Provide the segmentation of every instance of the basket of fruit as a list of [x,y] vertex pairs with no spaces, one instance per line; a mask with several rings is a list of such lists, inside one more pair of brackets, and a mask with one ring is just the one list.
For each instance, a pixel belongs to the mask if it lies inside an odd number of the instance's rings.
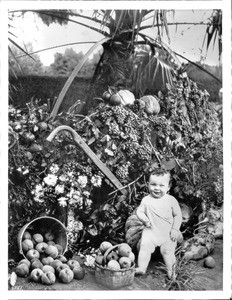
[[135,271],[135,256],[131,248],[128,244],[124,243],[119,244],[112,246],[113,245],[105,240],[99,247],[101,254],[97,255],[95,259],[95,278],[97,282],[111,289],[118,289],[133,283]]
[[22,227],[18,234],[17,239],[18,244],[19,248],[19,253],[29,260],[33,257],[40,256],[46,254],[50,256],[54,256],[61,255],[67,250],[67,236],[66,229],[63,223],[55,218],[47,216],[38,217]]

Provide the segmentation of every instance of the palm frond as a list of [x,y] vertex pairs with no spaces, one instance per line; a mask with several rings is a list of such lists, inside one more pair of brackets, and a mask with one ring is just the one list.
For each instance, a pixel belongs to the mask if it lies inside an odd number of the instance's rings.
[[20,45],[10,38],[8,38],[9,40],[15,47],[19,49],[28,56],[32,59],[35,60],[28,52],[23,49]]
[[77,74],[84,64],[88,59],[91,54],[101,45],[108,41],[111,38],[106,37],[104,38],[92,46],[83,57],[73,71],[67,80],[58,97],[51,113],[49,117],[49,119],[54,120],[58,112],[60,106],[69,88]]

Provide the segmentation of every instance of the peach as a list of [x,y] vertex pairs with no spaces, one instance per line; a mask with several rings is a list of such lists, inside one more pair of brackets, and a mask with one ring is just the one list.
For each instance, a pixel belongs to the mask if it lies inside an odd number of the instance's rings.
[[35,243],[33,244],[37,244],[43,242],[43,236],[39,233],[34,234],[32,237],[32,241]]
[[51,285],[55,283],[56,279],[56,277],[54,273],[50,271],[47,272],[42,274],[41,279],[42,284]]
[[23,240],[27,239],[31,239],[31,234],[27,231],[25,231],[22,237]]
[[73,280],[74,276],[74,274],[72,270],[68,268],[66,268],[62,270],[59,273],[59,278],[61,281],[61,282],[65,283],[69,283]]
[[131,251],[132,251],[131,247],[126,243],[123,243],[118,246],[118,251],[119,255],[123,257],[127,257],[129,256]]
[[112,244],[109,242],[105,241],[101,243],[99,248],[102,254],[104,254],[108,249],[112,247]]
[[63,255],[59,255],[55,258],[58,259],[63,263],[66,263],[67,262],[67,258]]
[[42,269],[43,265],[41,261],[38,259],[33,259],[33,261],[31,263],[31,267],[32,271],[34,269]]
[[46,232],[44,236],[46,241],[51,241],[55,239],[53,238],[55,238],[53,233],[49,232],[47,232],[47,234]]
[[80,266],[79,262],[75,260],[69,260],[67,263],[67,264],[70,268],[71,269],[72,269],[77,266]]
[[42,274],[43,274],[43,272],[40,268],[36,268],[32,270],[30,274],[30,280],[34,282],[38,282],[36,283],[40,282]]
[[39,243],[35,246],[35,248],[39,253],[44,253],[46,249],[48,246],[48,244],[44,242],[41,242]]
[[83,267],[79,266],[75,266],[77,267],[74,267],[73,272],[74,274],[74,278],[79,280],[83,279],[85,275],[85,271]]
[[55,270],[58,266],[62,265],[62,262],[60,260],[57,259],[53,260],[50,264]]
[[56,244],[54,245],[58,250],[58,255],[62,254],[63,252],[63,248],[60,244]]
[[50,256],[46,257],[45,256],[42,260],[42,264],[45,265],[49,265],[55,260]]
[[45,250],[45,254],[53,258],[56,258],[58,255],[58,249],[56,247],[52,245],[48,245],[48,246]]
[[15,268],[15,273],[18,275],[16,276],[23,277],[27,277],[29,274],[29,268],[27,264],[23,263],[22,263]]
[[131,267],[131,259],[128,257],[122,257],[119,259],[119,263],[122,269],[126,269],[125,268],[127,269]]
[[45,273],[49,271],[53,272],[55,275],[55,269],[51,266],[49,265],[45,265],[42,267],[42,271]]
[[71,268],[66,264],[62,264],[62,265],[57,266],[56,270],[57,274],[59,274],[61,270],[66,269],[66,268],[69,269]]
[[22,248],[24,252],[28,252],[26,251],[30,250],[34,248],[34,245],[31,239],[26,239],[22,241]]
[[35,258],[40,258],[40,254],[37,250],[33,249],[32,249],[28,251],[27,250],[26,257],[29,261],[30,261]]
[[31,265],[31,262],[27,259],[23,259],[19,261],[18,265],[22,264],[23,263],[27,264],[29,269]]
[[118,261],[114,260],[110,260],[107,265],[108,268],[112,270],[120,270],[120,265]]

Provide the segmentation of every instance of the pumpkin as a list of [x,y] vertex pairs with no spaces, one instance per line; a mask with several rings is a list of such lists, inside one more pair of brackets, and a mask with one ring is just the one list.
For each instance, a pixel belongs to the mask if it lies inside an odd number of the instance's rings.
[[126,234],[125,235],[126,241],[132,248],[136,246],[140,239],[142,234],[142,231],[144,227],[143,223],[139,220],[136,214],[132,214],[127,220],[125,226],[125,230]]
[[120,91],[112,95],[109,100],[110,104],[117,105],[121,104],[124,105],[130,105],[134,103],[135,99],[134,94],[132,93],[128,90],[120,90]]
[[151,95],[147,95],[142,97],[137,101],[139,101],[140,109],[144,109],[147,114],[153,114],[157,115],[160,111],[160,107],[159,100],[157,97]]

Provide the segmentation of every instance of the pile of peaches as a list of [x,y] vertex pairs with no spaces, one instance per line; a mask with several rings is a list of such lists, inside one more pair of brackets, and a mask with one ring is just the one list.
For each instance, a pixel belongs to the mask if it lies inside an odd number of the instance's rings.
[[135,256],[130,246],[126,243],[122,243],[116,246],[113,246],[110,242],[106,241],[102,242],[99,248],[100,252],[95,258],[95,263],[104,267],[108,269],[116,271],[119,270],[124,269],[128,269],[134,265],[135,260]]
[[30,281],[47,285],[55,284],[57,278],[60,282],[68,284],[74,279],[83,279],[85,275],[85,271],[77,260],[71,259],[69,260],[62,254],[64,250],[61,245],[56,243],[54,235],[50,232],[45,233],[44,236],[39,233],[32,234],[31,235],[29,231],[25,231],[22,238],[22,248],[25,258],[21,260],[18,264],[15,269],[15,273],[20,277],[28,277]]

